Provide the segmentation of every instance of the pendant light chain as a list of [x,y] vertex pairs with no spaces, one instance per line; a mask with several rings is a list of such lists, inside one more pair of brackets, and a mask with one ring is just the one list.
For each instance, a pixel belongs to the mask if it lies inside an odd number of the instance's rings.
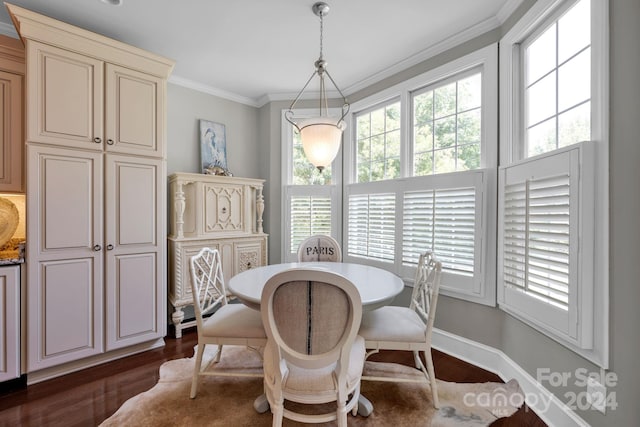
[[319,59],[322,60],[323,58],[323,19],[324,13],[321,12],[319,15],[320,17],[320,54]]

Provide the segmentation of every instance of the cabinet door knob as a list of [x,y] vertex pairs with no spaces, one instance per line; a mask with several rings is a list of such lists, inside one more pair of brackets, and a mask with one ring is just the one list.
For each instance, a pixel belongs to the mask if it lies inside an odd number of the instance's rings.
[[252,268],[252,264],[253,263],[249,262],[247,264],[247,269],[251,269]]
[[96,137],[92,140],[96,143],[101,143],[102,141],[103,140],[99,137]]
[[97,244],[95,246],[94,244],[93,250],[97,252],[101,250],[102,249],[101,245]]
[[107,139],[107,144],[110,145],[114,145],[114,143],[113,139]]
[[113,250],[114,248],[115,247],[111,244],[108,244],[106,248],[108,249],[106,250]]
[[227,210],[226,207],[222,207],[221,211],[222,211],[223,214],[225,214]]

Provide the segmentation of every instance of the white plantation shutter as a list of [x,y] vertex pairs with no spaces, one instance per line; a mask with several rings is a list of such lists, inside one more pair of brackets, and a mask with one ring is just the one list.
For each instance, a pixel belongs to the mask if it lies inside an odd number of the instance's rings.
[[300,195],[290,197],[291,226],[290,247],[291,253],[297,253],[297,249],[300,243],[309,236],[320,234],[331,235],[331,215],[332,201],[331,197],[327,196]]
[[593,226],[580,216],[580,209],[591,203],[593,188],[584,176],[590,169],[580,166],[591,161],[591,154],[583,144],[574,148],[524,161],[500,170],[500,192],[502,196],[500,214],[500,239],[502,243],[499,256],[499,301],[502,306],[585,348],[591,344],[590,335],[585,331],[586,315],[579,330],[580,310],[589,311],[592,303],[592,295],[588,291],[591,275],[579,274],[582,265],[591,266],[593,261],[589,257],[590,251],[580,251],[580,245],[592,241]]
[[435,215],[434,250],[444,267],[452,272],[472,277],[474,270],[475,230],[476,202],[475,197],[475,187],[453,189],[437,190],[435,197]]
[[324,234],[329,235],[339,240],[339,214],[340,210],[339,189],[336,185],[292,185],[284,186],[283,195],[282,262],[297,262],[297,250],[302,240],[314,234]]
[[391,193],[367,194],[349,195],[348,200],[348,211],[347,254],[351,256],[386,262],[394,262],[395,252],[395,225],[396,221],[395,202],[395,194]]
[[475,224],[476,208],[475,195],[476,189],[472,187],[451,189],[405,192],[403,202],[403,243],[402,260],[405,265],[415,265],[420,254],[428,249],[434,251],[443,265],[443,269],[451,273],[472,276],[474,271],[475,233]]
[[569,310],[569,300],[570,239],[575,236],[570,236],[570,177],[567,173],[559,176],[528,180],[522,183],[505,186],[505,248],[504,252],[505,266],[505,284],[562,309]]
[[478,170],[408,178],[381,182],[352,184],[346,187],[346,211],[345,218],[347,242],[347,250],[344,254],[344,262],[359,262],[382,266],[411,281],[420,254],[428,250],[434,251],[443,264],[443,274],[440,290],[445,294],[491,305],[495,305],[495,294],[486,289],[486,268],[482,263],[487,261],[487,255],[482,256],[487,241],[483,238],[488,200],[485,195],[492,179],[490,169]]

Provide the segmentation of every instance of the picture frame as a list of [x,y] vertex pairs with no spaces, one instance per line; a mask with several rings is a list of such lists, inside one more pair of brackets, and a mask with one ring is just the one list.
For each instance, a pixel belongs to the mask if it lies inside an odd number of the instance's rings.
[[226,153],[226,128],[224,124],[218,123],[200,118],[199,123],[200,146],[201,152],[201,160],[202,174],[215,168],[219,168],[224,171],[228,171]]

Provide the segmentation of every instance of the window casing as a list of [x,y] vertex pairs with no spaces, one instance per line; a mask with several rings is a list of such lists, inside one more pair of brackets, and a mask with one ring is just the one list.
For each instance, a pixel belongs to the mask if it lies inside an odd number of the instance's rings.
[[501,165],[499,170],[498,303],[501,308],[603,368],[608,366],[608,50],[608,2],[604,0],[541,0],[534,5],[500,42],[500,112]]
[[[395,272],[410,281],[415,269],[418,255],[426,250],[433,250],[443,262],[444,269],[441,289],[444,294],[490,305],[495,305],[495,266],[495,236],[487,233],[489,223],[495,222],[497,147],[497,46],[493,45],[412,79],[352,105],[351,132],[345,135],[345,174],[348,178],[343,193],[344,260],[375,265]],[[361,159],[378,160],[377,173],[370,173],[375,169]],[[378,142],[376,155],[371,155],[373,142]]]

